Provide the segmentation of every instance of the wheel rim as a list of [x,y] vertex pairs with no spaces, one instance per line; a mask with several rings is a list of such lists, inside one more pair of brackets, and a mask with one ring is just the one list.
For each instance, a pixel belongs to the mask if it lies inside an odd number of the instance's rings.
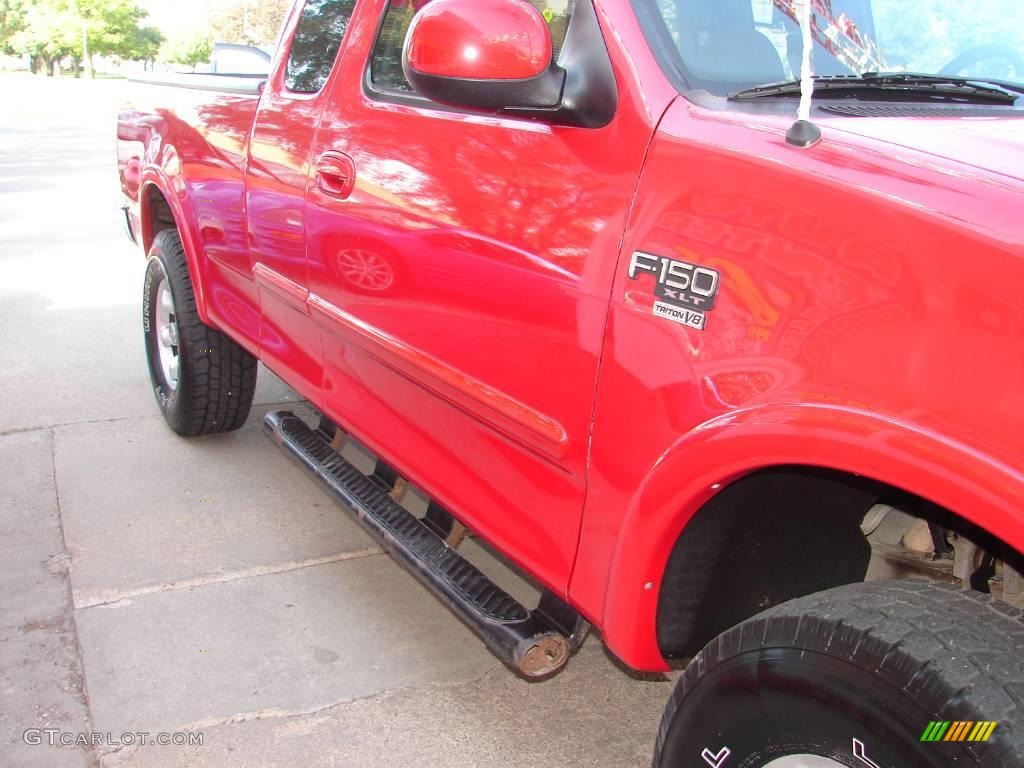
[[763,768],[846,768],[843,764],[830,758],[817,755],[807,754],[793,754],[780,757],[763,766]]
[[342,273],[349,282],[360,288],[379,291],[385,290],[391,286],[394,280],[394,274],[389,264],[377,254],[363,249],[349,249],[339,253],[339,266]]
[[173,298],[166,277],[160,281],[156,291],[156,318],[155,329],[160,365],[167,386],[173,391],[177,388],[180,370],[180,353],[178,329]]

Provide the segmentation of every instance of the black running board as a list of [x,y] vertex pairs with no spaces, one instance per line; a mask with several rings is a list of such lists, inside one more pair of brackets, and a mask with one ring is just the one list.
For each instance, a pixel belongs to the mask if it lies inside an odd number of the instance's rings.
[[313,475],[332,497],[390,553],[484,640],[489,649],[513,669],[529,679],[549,677],[562,669],[587,632],[587,623],[553,595],[545,593],[538,608],[531,612],[450,547],[435,531],[396,502],[380,484],[358,470],[330,446],[332,436],[323,426],[315,431],[289,411],[270,412],[264,419],[264,430],[284,452]]

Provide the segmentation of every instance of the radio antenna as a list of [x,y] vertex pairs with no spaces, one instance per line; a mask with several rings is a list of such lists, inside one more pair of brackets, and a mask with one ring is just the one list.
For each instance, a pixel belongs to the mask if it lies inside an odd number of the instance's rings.
[[803,48],[800,77],[801,96],[798,111],[798,119],[790,128],[786,136],[787,142],[801,148],[808,148],[818,143],[821,139],[821,130],[810,120],[814,84],[811,58],[813,45],[812,28],[812,9],[814,0],[802,0],[799,7],[800,25]]

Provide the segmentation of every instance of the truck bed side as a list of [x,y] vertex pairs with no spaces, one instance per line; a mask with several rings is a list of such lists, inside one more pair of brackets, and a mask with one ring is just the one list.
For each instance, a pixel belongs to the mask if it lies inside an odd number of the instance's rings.
[[[248,138],[259,100],[259,78],[183,75],[134,83],[129,99],[118,115],[117,147],[120,182],[126,201],[126,213],[133,238],[147,251],[157,231],[176,226],[181,233],[197,293],[199,312],[205,322],[235,328],[239,341],[254,352],[259,330],[258,302],[250,281],[230,274],[248,266],[245,218],[245,194],[244,175]],[[216,275],[209,274],[211,260],[221,263]],[[224,283],[225,290],[212,291],[210,286]]]

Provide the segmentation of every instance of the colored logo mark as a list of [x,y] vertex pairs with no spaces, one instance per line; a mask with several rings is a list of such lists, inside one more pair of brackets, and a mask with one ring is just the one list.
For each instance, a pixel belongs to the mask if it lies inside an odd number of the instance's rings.
[[987,742],[999,723],[993,721],[931,721],[919,740],[923,742],[935,742],[939,741],[956,742]]

